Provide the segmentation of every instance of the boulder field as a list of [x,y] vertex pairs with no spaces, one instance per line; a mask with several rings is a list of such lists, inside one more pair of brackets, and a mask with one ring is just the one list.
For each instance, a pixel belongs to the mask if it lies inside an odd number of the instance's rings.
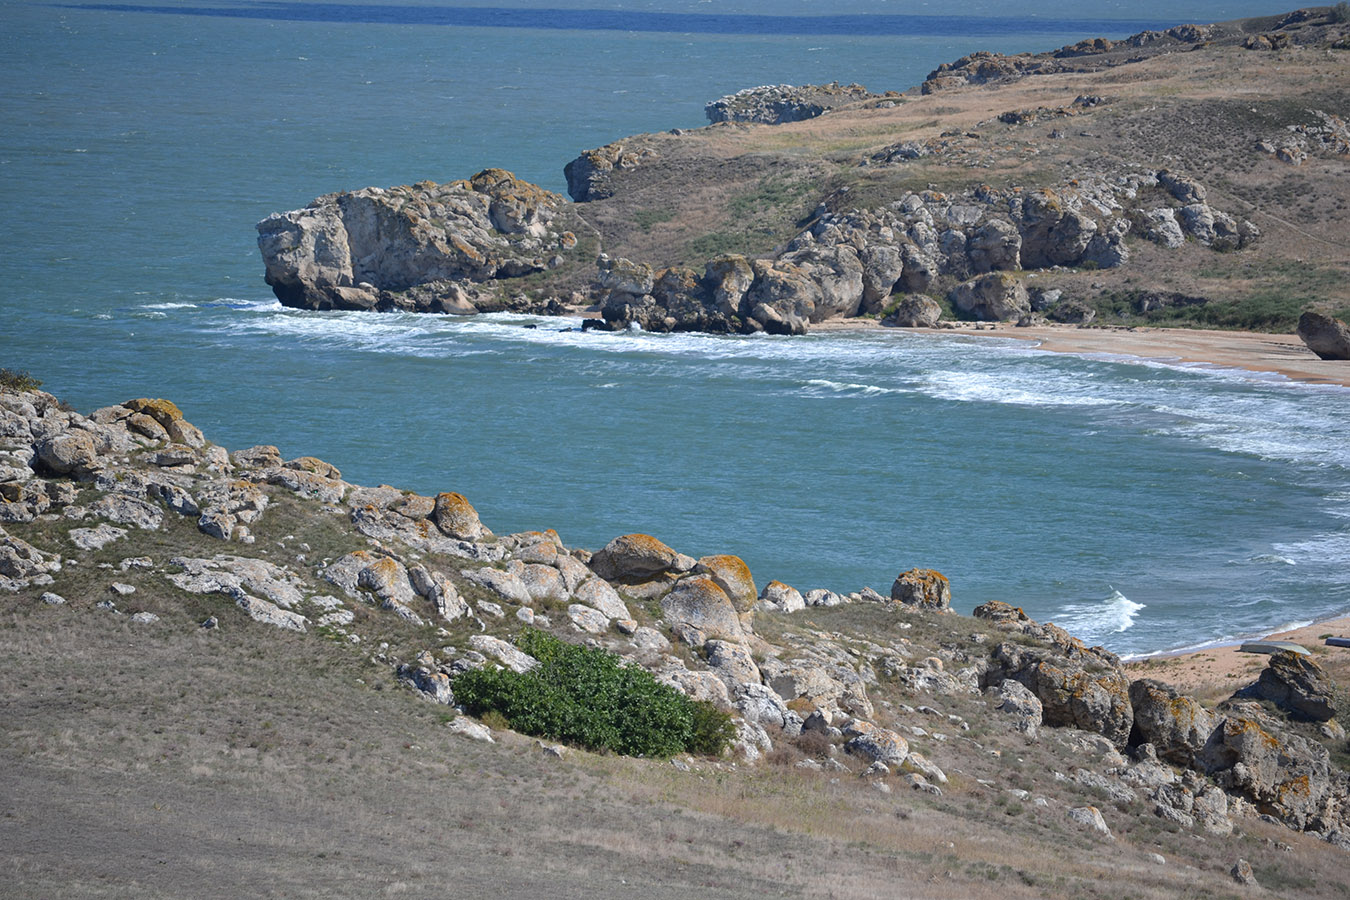
[[387,680],[445,707],[455,706],[455,678],[485,665],[526,673],[538,663],[513,642],[526,626],[609,651],[694,699],[710,702],[734,716],[736,765],[755,765],[792,747],[802,770],[863,776],[887,793],[895,782],[941,799],[952,774],[978,764],[987,777],[999,777],[1000,744],[1042,749],[1067,786],[1116,803],[1112,809],[1066,803],[1062,816],[1094,830],[1139,814],[1200,835],[1224,835],[1262,817],[1350,849],[1350,777],[1340,763],[1347,737],[1337,720],[1338,689],[1314,658],[1276,655],[1257,681],[1218,703],[1203,703],[1156,681],[1131,678],[1117,657],[999,600],[982,604],[968,617],[952,611],[953,587],[941,573],[917,567],[899,573],[887,596],[867,588],[845,593],[769,580],[760,590],[743,558],[724,552],[694,558],[647,534],[622,534],[594,552],[566,545],[554,530],[497,535],[483,523],[469,499],[454,490],[426,496],[392,487],[352,485],[333,464],[308,456],[286,459],[270,444],[230,452],[211,443],[172,402],[144,397],[82,415],[43,391],[1,389],[0,405],[0,591],[12,593],[26,609],[124,617],[138,628],[197,627],[173,611],[188,603],[211,603],[206,629],[278,628],[302,640],[323,636],[379,663]]

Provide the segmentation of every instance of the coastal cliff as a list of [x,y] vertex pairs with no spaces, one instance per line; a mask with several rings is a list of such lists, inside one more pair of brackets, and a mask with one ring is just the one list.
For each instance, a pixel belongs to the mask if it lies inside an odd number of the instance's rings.
[[[1325,7],[1265,18],[1141,33],[1121,41],[1091,38],[1041,55],[974,53],[934,70],[919,88],[876,95],[857,85],[752,88],[709,104],[710,127],[634,136],[584,152],[565,167],[571,204],[495,170],[449,186],[421,185],[422,207],[477,196],[474,212],[448,218],[401,200],[415,189],[387,189],[400,226],[348,227],[349,207],[374,203],[379,188],[321,198],[307,209],[268,218],[258,226],[268,282],[286,305],[454,312],[500,309],[599,314],[599,327],[675,331],[802,333],[823,320],[866,317],[899,326],[987,320],[1085,325],[1188,324],[1291,332],[1303,310],[1343,317],[1350,309],[1344,253],[1350,135],[1344,85],[1350,78],[1350,24]],[[474,184],[509,184],[490,200]]]
[[[530,673],[570,645],[626,666],[726,719],[719,738],[693,755],[668,744],[623,776],[638,781],[687,776],[676,803],[691,803],[708,778],[731,779],[736,791],[788,777],[807,801],[842,804],[855,817],[920,815],[938,833],[961,834],[962,844],[1011,842],[1054,859],[1016,865],[1032,895],[1076,895],[1107,841],[1112,855],[1152,869],[1150,897],[1230,883],[1229,867],[1275,882],[1280,852],[1295,839],[1309,866],[1341,866],[1350,844],[1350,782],[1340,691],[1316,658],[1277,654],[1253,684],[1234,684],[1232,696],[1195,698],[1125,669],[1118,658],[1002,602],[985,603],[967,616],[952,611],[961,587],[925,568],[901,571],[887,593],[838,586],[803,588],[756,579],[730,547],[704,548],[697,559],[644,534],[622,535],[595,551],[569,547],[555,530],[495,535],[464,496],[451,490],[433,496],[348,483],[335,465],[312,457],[284,458],[273,445],[230,451],[215,445],[168,400],[140,398],[82,415],[13,375],[0,401],[0,589],[10,643],[37,629],[54,635],[110,633],[131,650],[120,671],[182,635],[198,652],[226,640],[245,661],[251,644],[299,660],[316,644],[335,648],[321,677],[292,669],[289,684],[358,678],[364,692],[400,687],[381,702],[395,711],[414,701],[445,712],[439,736],[422,735],[419,759],[454,758],[475,740],[510,759],[532,745],[510,731],[513,723],[542,737],[555,776],[606,764],[607,757],[551,743],[573,732],[484,700],[477,673]],[[33,742],[56,722],[34,707],[10,740]],[[614,725],[620,738],[639,725],[642,700]],[[607,715],[606,695],[593,682],[586,715]],[[1018,822],[1018,837],[1004,835],[1004,820]],[[791,831],[811,821],[787,819]]]

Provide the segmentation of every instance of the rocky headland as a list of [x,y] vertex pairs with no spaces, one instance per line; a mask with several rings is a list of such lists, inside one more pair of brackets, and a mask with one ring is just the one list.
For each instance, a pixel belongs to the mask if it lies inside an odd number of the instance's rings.
[[1052,52],[1007,56],[980,51],[939,67],[916,89],[875,93],[859,85],[763,86],[708,103],[710,127],[634,136],[583,153],[564,167],[572,203],[495,169],[463,182],[336,194],[258,224],[268,280],[283,303],[309,308],[394,309],[455,313],[505,309],[591,315],[602,329],[800,334],[820,322],[863,318],[911,328],[980,321],[1088,326],[1180,324],[1293,333],[1301,312],[1344,318],[1350,310],[1345,257],[1350,150],[1345,84],[1350,81],[1350,25],[1338,8],[1315,8],[1271,17],[1137,34],[1125,40],[1087,39]]
[[[944,834],[961,824],[962,841],[1007,841],[1004,823],[1017,822],[1017,844],[1036,848],[1036,861],[1013,863],[1002,847],[997,865],[1022,877],[1030,896],[1073,895],[1094,877],[1125,879],[1129,866],[1148,868],[1146,897],[1229,889],[1233,866],[1271,883],[1296,842],[1302,865],[1342,867],[1350,842],[1350,778],[1337,657],[1276,654],[1255,679],[1222,696],[1194,697],[1124,667],[1118,657],[998,601],[959,616],[951,607],[959,588],[931,569],[902,571],[883,594],[868,587],[796,586],[755,578],[732,548],[704,548],[697,559],[644,534],[621,535],[597,550],[569,547],[555,530],[495,535],[464,496],[449,490],[434,496],[347,483],[336,465],[310,457],[286,459],[270,444],[231,451],[213,444],[169,400],[140,398],[81,415],[29,383],[14,379],[0,394],[0,586],[14,660],[25,656],[22,635],[112,629],[124,651],[119,672],[176,633],[202,648],[226,636],[295,656],[316,643],[336,648],[323,677],[294,670],[290,679],[357,679],[363,690],[393,689],[385,704],[445,709],[441,737],[420,736],[419,759],[454,758],[467,743],[523,747],[504,715],[456,716],[456,683],[467,673],[499,669],[528,674],[542,663],[522,650],[538,632],[610,655],[727,717],[726,744],[711,756],[683,754],[637,762],[626,778],[732,779],[738,790],[788,776],[804,796],[895,817],[921,815]],[[38,706],[20,713],[6,742],[11,752],[34,746],[65,717]],[[541,746],[559,773],[608,758],[554,744],[547,733]],[[779,825],[811,835],[811,816]],[[1105,844],[1123,868],[1101,869]],[[977,870],[958,867],[955,892]]]

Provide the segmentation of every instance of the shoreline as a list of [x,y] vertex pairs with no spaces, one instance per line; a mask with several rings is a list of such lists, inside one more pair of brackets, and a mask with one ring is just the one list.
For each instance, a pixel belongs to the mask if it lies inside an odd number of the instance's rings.
[[1282,376],[1288,380],[1311,384],[1350,387],[1350,362],[1320,359],[1308,349],[1296,335],[1254,332],[1145,327],[1124,328],[1059,325],[1019,327],[1005,323],[984,323],[982,328],[968,327],[952,329],[911,329],[923,333],[1009,338],[1036,342],[1036,348],[1050,352],[1090,356],[1123,356],[1175,365],[1214,366]]
[[1350,613],[1337,617],[1241,640],[1226,641],[1192,650],[1167,651],[1144,657],[1124,658],[1124,665],[1132,677],[1157,679],[1202,699],[1218,699],[1255,681],[1270,658],[1263,654],[1241,652],[1238,647],[1247,640],[1286,640],[1305,645],[1324,667],[1341,679],[1350,671],[1350,648],[1335,648],[1324,645],[1323,635],[1350,636]]

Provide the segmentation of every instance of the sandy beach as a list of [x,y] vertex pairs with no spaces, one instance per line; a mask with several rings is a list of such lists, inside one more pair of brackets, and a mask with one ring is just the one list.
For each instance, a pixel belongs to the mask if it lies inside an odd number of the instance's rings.
[[1019,327],[1006,323],[979,323],[953,329],[930,329],[928,333],[965,334],[1035,341],[1040,349],[1056,352],[1130,356],[1173,363],[1206,364],[1281,375],[1293,380],[1312,383],[1350,386],[1350,362],[1318,359],[1296,335],[1172,328],[1100,328],[1059,325]]
[[[1131,678],[1154,678],[1172,685],[1205,701],[1215,701],[1226,698],[1238,689],[1254,682],[1268,661],[1267,655],[1241,652],[1238,642],[1191,652],[1158,656],[1127,663]],[[1345,683],[1350,676],[1350,649],[1325,646],[1325,636],[1350,636],[1350,617],[1343,617],[1266,635],[1266,639],[1293,641],[1307,647],[1315,658],[1338,683]]]

